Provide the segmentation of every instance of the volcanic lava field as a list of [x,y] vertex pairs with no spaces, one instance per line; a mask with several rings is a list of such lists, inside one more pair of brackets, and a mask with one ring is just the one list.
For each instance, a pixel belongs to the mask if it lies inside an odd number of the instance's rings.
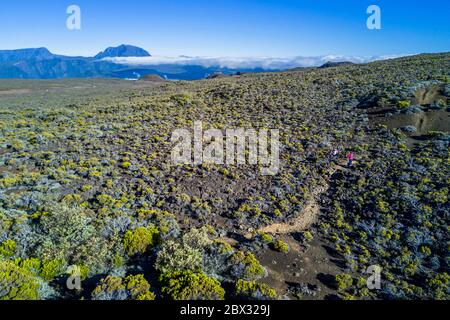
[[[265,300],[270,299],[449,299],[449,277],[450,93],[450,53],[421,55],[357,65],[302,69],[279,73],[251,74],[195,81],[130,81],[110,79],[0,80],[0,299],[190,300],[213,299]],[[280,130],[280,167],[277,175],[262,175],[260,165],[175,164],[171,161],[172,133],[179,128],[192,129],[195,121],[201,121],[205,129],[250,128]],[[375,289],[367,287],[368,269],[372,265],[381,268],[381,286]],[[82,286],[74,289],[67,285],[73,277],[73,270],[78,270]],[[346,155],[351,151],[355,156],[353,167],[347,167]]]

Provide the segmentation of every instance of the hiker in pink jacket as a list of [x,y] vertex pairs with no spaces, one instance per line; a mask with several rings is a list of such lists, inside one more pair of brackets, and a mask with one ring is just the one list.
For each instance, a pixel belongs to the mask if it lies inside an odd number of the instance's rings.
[[348,165],[346,166],[351,167],[352,167],[354,158],[354,156],[352,152],[349,152],[347,156],[348,161]]

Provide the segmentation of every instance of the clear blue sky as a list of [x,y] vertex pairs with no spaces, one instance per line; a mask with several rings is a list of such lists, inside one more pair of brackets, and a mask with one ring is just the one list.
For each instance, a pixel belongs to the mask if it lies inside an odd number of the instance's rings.
[[[107,47],[124,43],[140,46],[157,55],[244,56],[271,56],[282,57],[304,55],[310,56],[331,54],[354,55],[376,55],[450,51],[449,0],[370,0],[147,0],[108,0],[69,0],[16,0],[2,2],[0,9],[0,49],[9,49],[45,46],[55,53],[71,55],[93,55]],[[72,4],[80,5],[82,12],[82,31],[71,31],[66,28],[66,8]],[[371,31],[366,28],[366,9],[371,4],[378,4],[382,10],[382,30]]]

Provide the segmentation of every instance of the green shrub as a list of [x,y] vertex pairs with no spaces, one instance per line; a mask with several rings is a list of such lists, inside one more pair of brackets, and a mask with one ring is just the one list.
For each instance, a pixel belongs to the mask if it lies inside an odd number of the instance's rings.
[[397,107],[400,108],[406,108],[410,106],[410,101],[404,100],[399,101],[397,103]]
[[119,277],[111,276],[106,276],[108,277],[101,279],[100,284],[96,287],[92,293],[92,298],[95,300],[111,300],[113,299],[108,299],[105,297],[114,297],[116,292],[121,290],[124,291],[125,289],[125,285],[123,285],[123,279]]
[[123,267],[125,263],[125,259],[120,253],[116,253],[112,258],[112,264],[114,268],[119,268]]
[[229,243],[218,240],[215,240],[215,245],[218,249],[218,252],[222,255],[229,255],[233,253],[234,251],[234,249]]
[[94,213],[88,209],[77,206],[68,206],[62,203],[53,203],[48,205],[46,209],[49,212],[39,218],[40,235],[37,238],[37,247],[35,251],[35,256],[46,262],[50,262],[53,260],[63,261],[70,265],[78,265],[85,264],[92,270],[103,269],[105,264],[106,258],[109,253],[105,239],[97,234],[97,231],[92,222],[91,214]]
[[[92,212],[89,209],[76,206],[69,207],[65,204],[60,204],[48,204],[46,208],[47,214],[39,216],[39,234],[35,237],[36,241],[36,245],[33,256],[37,257],[42,261],[49,263],[55,261],[63,262],[62,268],[61,272],[65,272],[64,266],[69,265],[86,265],[92,274],[106,272],[110,267],[110,249],[105,238],[98,234],[91,217]],[[53,278],[54,271],[49,271],[45,277],[49,278]]]
[[344,274],[339,274],[335,276],[335,285],[337,289],[337,290],[341,291],[346,289],[352,285],[353,281],[352,277],[350,275],[346,274],[342,273]]
[[349,301],[355,300],[355,297],[349,293],[345,292],[343,292],[339,294],[339,296],[342,300]]
[[194,248],[202,249],[212,244],[213,242],[209,237],[209,235],[212,231],[206,226],[205,226],[201,228],[192,228],[190,231],[183,235],[182,240],[182,242]]
[[268,300],[275,299],[277,296],[276,290],[265,284],[260,284],[254,281],[247,281],[239,279],[236,284],[236,295],[240,298],[244,298],[260,300]]
[[190,102],[192,98],[191,98],[190,94],[185,93],[182,93],[178,94],[171,96],[171,99],[175,102],[180,106],[183,106]]
[[25,143],[23,141],[19,140],[15,140],[11,142],[11,147],[16,151],[20,151],[24,149],[25,147]]
[[284,242],[280,240],[277,240],[274,244],[274,249],[279,252],[284,253],[288,253],[290,249],[288,245]]
[[51,281],[54,279],[63,272],[62,268],[64,264],[64,262],[65,261],[56,259],[54,260],[46,261],[42,262],[40,274],[40,277],[47,281]]
[[132,297],[136,299],[137,300],[152,300],[156,299],[154,293],[150,292],[150,286],[149,284],[142,274],[141,274],[133,276],[129,276],[125,279],[126,289],[130,291]]
[[303,238],[308,242],[312,241],[314,238],[313,234],[311,232],[307,231],[306,230],[303,234]]
[[121,167],[125,169],[126,169],[130,168],[132,164],[130,163],[131,162],[125,161],[121,163],[120,166]]
[[443,273],[438,274],[432,279],[428,279],[427,282],[428,284],[431,288],[433,297],[438,300],[449,300],[450,296],[448,292],[448,290],[450,282],[450,275],[445,272]]
[[29,270],[20,267],[9,261],[0,261],[0,300],[39,300],[39,291],[40,285],[38,279]]
[[16,242],[12,240],[7,240],[1,243],[0,244],[0,255],[2,255],[6,257],[11,257],[15,254],[16,250]]
[[205,248],[213,244],[213,241],[209,238],[210,230],[206,227],[201,228],[193,228],[188,232],[184,234],[182,238],[177,241],[169,240],[163,243],[161,250],[158,253],[155,268],[163,273],[171,271],[192,270],[190,271],[198,272],[202,270],[203,256]]
[[246,280],[256,280],[261,278],[266,275],[266,270],[259,262],[253,254],[249,252],[239,251],[230,257],[231,261],[234,265],[233,267],[234,273],[237,277],[242,278]]
[[148,282],[141,273],[138,275],[130,275],[124,279],[119,277],[112,276],[108,276],[100,281],[100,284],[96,287],[92,293],[92,298],[95,300],[155,300],[155,294],[150,291],[150,286]]
[[261,239],[264,243],[272,243],[273,241],[273,237],[270,235],[266,233],[262,232],[260,232],[259,235]]
[[281,217],[282,215],[282,213],[280,209],[275,209],[274,211],[274,215],[277,217]]
[[134,230],[128,230],[125,234],[123,241],[124,247],[127,254],[131,256],[138,254],[142,254],[146,252],[149,247],[152,247],[158,243],[159,235],[159,230],[153,225],[146,227],[140,227]]
[[184,243],[177,242],[171,240],[164,242],[161,249],[157,255],[157,260],[155,266],[156,269],[163,273],[166,273],[172,271],[188,270],[195,271],[201,271],[203,259],[203,253],[200,249],[194,248]]
[[162,274],[160,277],[160,281],[162,286],[162,293],[172,300],[224,300],[225,296],[225,290],[221,287],[220,282],[213,278],[211,278],[202,273],[195,273],[191,271],[175,271]]
[[21,259],[19,258],[14,260],[14,263],[20,267],[25,269],[36,275],[40,273],[41,267],[41,262],[39,259],[35,258]]

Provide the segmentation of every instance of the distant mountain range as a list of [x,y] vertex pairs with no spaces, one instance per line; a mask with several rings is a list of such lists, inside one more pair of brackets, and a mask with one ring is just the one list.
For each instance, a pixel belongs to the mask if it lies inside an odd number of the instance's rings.
[[260,72],[269,71],[262,68],[235,69],[218,66],[207,67],[199,65],[184,65],[165,63],[165,64],[145,66],[130,66],[116,63],[107,58],[134,57],[151,57],[150,53],[141,48],[129,45],[121,45],[117,47],[111,47],[93,57],[73,57],[54,54],[45,48],[20,49],[16,50],[0,50],[0,78],[43,79],[66,78],[92,78],[96,77],[109,78],[126,78],[135,79],[151,74],[158,75],[166,79],[173,80],[195,80],[205,78],[214,73],[233,74],[239,72]]
[[149,57],[151,56],[148,52],[141,48],[133,46],[127,45],[121,45],[117,47],[110,47],[108,48],[104,51],[98,54],[93,58],[97,59],[101,59],[111,57]]
[[[267,64],[265,60],[260,60],[255,63],[249,60],[237,59],[238,63],[234,60],[194,57],[181,56],[176,59],[158,59],[142,48],[130,45],[121,45],[117,47],[110,47],[92,57],[76,57],[53,54],[46,48],[38,48],[11,50],[0,50],[0,78],[41,79],[70,78],[112,78],[139,79],[148,75],[155,75],[168,80],[192,80],[218,78],[244,73],[272,72],[290,70],[304,70],[306,67],[291,68],[292,62],[283,60],[269,59]],[[323,60],[327,57],[319,57],[314,60],[314,65],[321,68],[337,67],[352,64],[352,62],[338,62],[335,57],[330,57],[336,61]],[[310,58],[301,58],[293,64],[301,65],[305,62],[311,64]],[[270,65],[274,60],[277,66]]]

